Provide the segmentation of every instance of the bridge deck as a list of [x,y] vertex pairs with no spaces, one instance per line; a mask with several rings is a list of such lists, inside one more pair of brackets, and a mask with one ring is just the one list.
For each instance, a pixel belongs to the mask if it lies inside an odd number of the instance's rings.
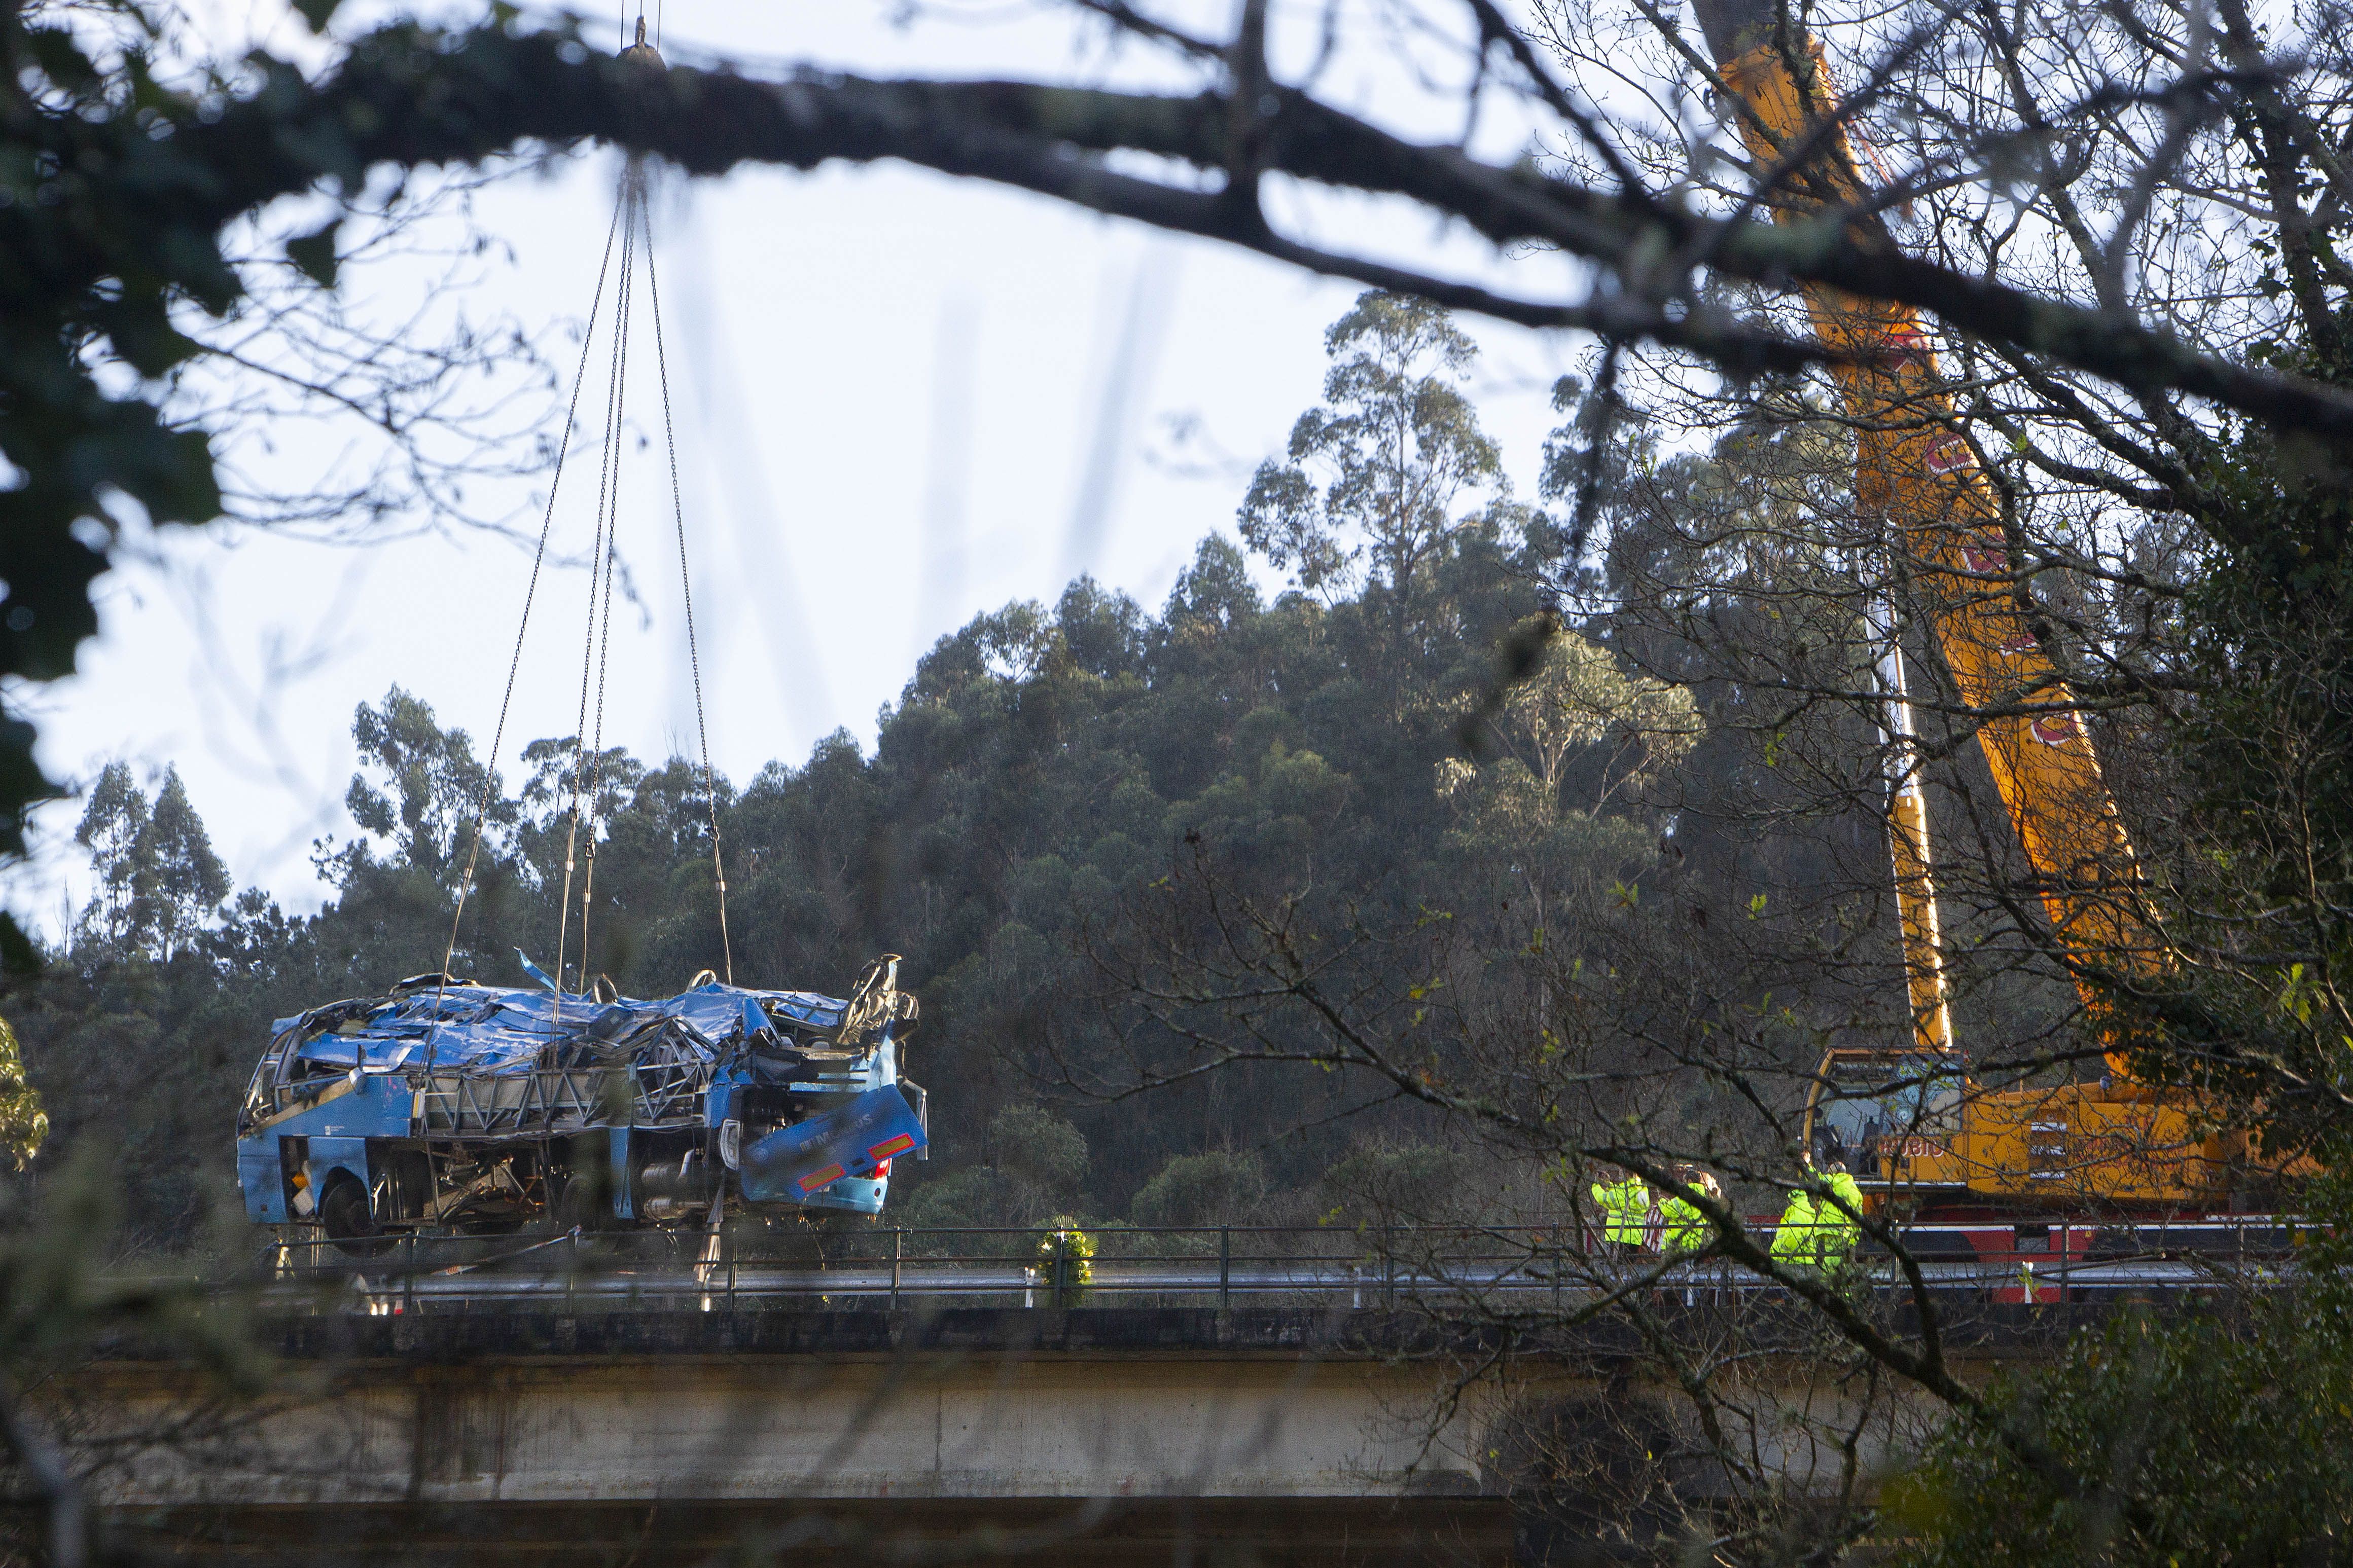
[[[389,1315],[312,1309],[267,1317],[260,1336],[290,1374],[282,1394],[252,1407],[215,1407],[193,1371],[126,1343],[78,1381],[75,1416],[94,1437],[170,1431],[170,1442],[134,1441],[95,1489],[111,1526],[153,1552],[325,1563],[688,1563],[744,1544],[796,1543],[790,1561],[886,1561],[902,1549],[955,1557],[995,1542],[1027,1563],[1221,1560],[1229,1547],[1265,1565],[1510,1562],[1515,1521],[1498,1435],[1528,1402],[1595,1397],[1637,1358],[1624,1330],[1599,1322],[1554,1333],[1398,1311],[1265,1308],[833,1310],[742,1300],[706,1310],[559,1310],[548,1300]],[[1972,1354],[1995,1359],[2046,1353],[2077,1310],[1995,1308],[1972,1320]],[[1799,1312],[1757,1299],[1688,1309],[1752,1313],[1742,1328],[1767,1344],[1785,1317],[1795,1350],[1807,1332]],[[1794,1443],[1779,1462],[1800,1487],[1822,1460]],[[1466,1371],[1491,1365],[1509,1342],[1504,1374],[1445,1397]]]

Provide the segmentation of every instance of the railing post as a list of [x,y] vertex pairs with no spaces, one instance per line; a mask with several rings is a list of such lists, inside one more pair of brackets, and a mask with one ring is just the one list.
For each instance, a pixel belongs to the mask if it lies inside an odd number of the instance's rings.
[[1384,1304],[1386,1309],[1393,1312],[1395,1309],[1396,1287],[1396,1264],[1393,1225],[1385,1219],[1382,1230],[1382,1248],[1384,1280]]
[[891,1279],[890,1304],[893,1311],[899,1308],[903,1253],[903,1227],[894,1227],[893,1232],[894,1240]]
[[1230,1307],[1230,1225],[1221,1225],[1219,1242],[1219,1305],[1221,1311]]
[[412,1230],[406,1236],[406,1264],[403,1277],[403,1311],[405,1315],[413,1311],[415,1305],[415,1280],[417,1263],[417,1233]]

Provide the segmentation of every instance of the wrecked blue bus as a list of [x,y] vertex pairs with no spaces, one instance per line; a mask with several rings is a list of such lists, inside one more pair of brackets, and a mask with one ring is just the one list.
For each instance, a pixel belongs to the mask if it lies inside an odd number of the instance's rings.
[[585,1232],[716,1223],[733,1209],[839,1211],[871,1215],[882,1208],[893,1159],[921,1156],[927,1144],[925,1095],[901,1076],[902,1043],[918,1016],[915,997],[897,988],[897,954],[871,963],[848,996],[740,988],[702,973],[683,992],[656,1000],[562,992],[525,958],[534,987],[499,988],[434,973],[402,981],[385,995],[336,1002],[278,1022],[237,1116],[237,1173],[248,1215],[259,1225],[311,1226],[348,1251],[367,1255],[405,1233],[499,1234],[536,1223]]

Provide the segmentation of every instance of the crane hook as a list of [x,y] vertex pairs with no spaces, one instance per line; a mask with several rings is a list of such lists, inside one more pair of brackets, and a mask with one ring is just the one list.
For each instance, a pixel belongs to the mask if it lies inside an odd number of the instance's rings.
[[624,60],[636,60],[659,67],[667,67],[661,54],[648,41],[646,18],[641,12],[637,20],[635,42],[621,52],[618,58]]

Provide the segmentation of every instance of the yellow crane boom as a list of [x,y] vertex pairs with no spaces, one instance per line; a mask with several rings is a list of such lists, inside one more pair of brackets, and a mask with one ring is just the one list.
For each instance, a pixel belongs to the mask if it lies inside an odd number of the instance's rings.
[[[2109,967],[2151,966],[2156,955],[2141,910],[2134,854],[2075,704],[2037,634],[1997,499],[1941,378],[1920,315],[1910,307],[1813,288],[1805,298],[1816,336],[1841,356],[1834,368],[1857,431],[1857,498],[1895,530],[1960,701],[1978,719],[1978,737],[2057,940],[2067,952]],[[1774,217],[1782,224],[1840,221],[1863,244],[1893,249],[1893,240],[1873,213],[1816,45],[1784,22],[1787,14],[1760,0],[1694,0],[1726,85],[1746,111],[1737,118],[1749,155],[1775,178]],[[1925,804],[1914,789],[1899,794],[1891,815],[1907,939],[1933,928]],[[1915,977],[1915,1016],[1926,1021],[1925,981]]]
[[[2164,968],[2133,851],[2075,701],[2048,655],[1998,500],[1936,363],[1922,316],[1909,307],[1815,287],[1804,295],[1814,333],[1831,351],[1857,441],[1857,496],[1866,511],[1883,519],[1962,707],[1969,713],[2055,939],[2096,1019],[2102,1001],[2085,971],[2152,974]],[[1915,1037],[1908,1051],[1835,1050],[1823,1064],[1808,1112],[1808,1140],[1844,1121],[1875,1203],[1893,1193],[2061,1207],[2082,1203],[2177,1206],[2224,1203],[2251,1170],[2245,1134],[2215,1131],[2213,1111],[2189,1096],[2134,1087],[2121,1058],[2111,1051],[2112,1082],[1966,1094],[1952,1058],[1926,806],[1915,764],[1896,629],[1884,604],[1873,608],[1890,763],[1889,831]],[[1864,247],[1894,248],[1857,166],[1818,47],[1774,0],[1693,0],[1778,223],[1837,223]]]

